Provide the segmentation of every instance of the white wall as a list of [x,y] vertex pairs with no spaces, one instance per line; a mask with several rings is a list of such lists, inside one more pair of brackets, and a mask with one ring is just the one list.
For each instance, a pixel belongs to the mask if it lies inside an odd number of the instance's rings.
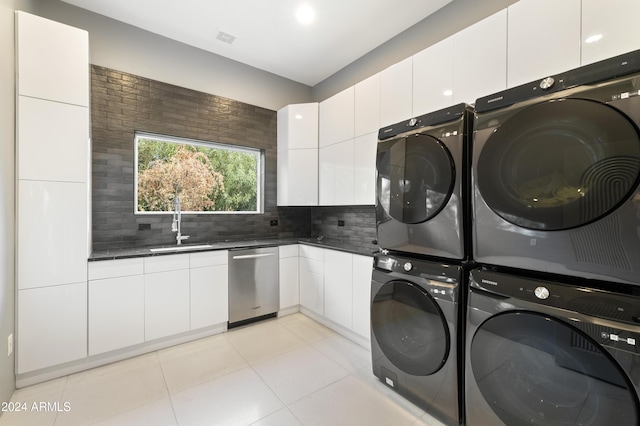
[[90,63],[187,88],[224,97],[276,111],[287,104],[309,102],[311,95],[310,87],[205,51],[180,43],[68,4],[58,0],[34,0],[36,7],[32,13],[88,31],[90,43]]
[[9,400],[15,388],[14,361],[14,356],[7,357],[7,337],[15,331],[14,319],[15,313],[15,270],[14,266],[15,256],[15,214],[15,169],[14,165],[15,127],[15,94],[14,29],[16,0],[0,0],[0,51],[2,55],[0,62],[0,402]]

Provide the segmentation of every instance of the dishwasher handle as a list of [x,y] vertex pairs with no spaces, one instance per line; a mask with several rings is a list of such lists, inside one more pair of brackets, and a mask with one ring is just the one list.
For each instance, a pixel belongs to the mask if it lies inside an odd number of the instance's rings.
[[276,254],[274,253],[263,253],[261,254],[239,255],[235,256],[232,257],[233,260],[244,259],[249,259],[265,257],[272,256]]

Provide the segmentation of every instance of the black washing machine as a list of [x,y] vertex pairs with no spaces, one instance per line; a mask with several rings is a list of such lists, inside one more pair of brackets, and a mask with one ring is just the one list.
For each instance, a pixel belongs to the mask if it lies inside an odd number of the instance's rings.
[[465,248],[465,239],[468,185],[468,139],[472,117],[472,109],[464,103],[380,129],[376,165],[377,172],[376,205],[377,240],[380,248],[408,253],[421,254],[451,259],[465,259],[468,252]]
[[462,333],[458,332],[461,324],[460,289],[463,276],[462,267],[443,264],[417,259],[377,254],[375,258],[372,278],[371,307],[371,340],[373,373],[385,384],[447,424],[460,424],[463,418],[461,398],[460,375],[458,371]]
[[640,422],[640,295],[637,287],[619,284],[618,292],[523,277],[486,270],[472,270],[470,279],[468,299],[466,353],[466,419],[469,426],[525,425],[556,426],[564,425],[617,426],[637,426]]
[[473,258],[480,263],[510,267],[591,279],[640,284],[640,51],[636,51],[476,100],[474,126],[472,170],[473,202]]

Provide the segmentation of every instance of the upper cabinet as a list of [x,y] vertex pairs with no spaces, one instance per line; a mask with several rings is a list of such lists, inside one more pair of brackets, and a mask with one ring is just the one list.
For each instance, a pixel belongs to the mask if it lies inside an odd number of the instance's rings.
[[588,64],[622,54],[631,51],[640,49],[640,27],[634,19],[640,15],[640,2],[636,0],[618,0],[604,3],[600,0],[582,0],[582,65]]
[[453,105],[463,102],[473,104],[477,98],[506,89],[507,57],[507,10],[505,9],[453,35],[454,65]]
[[412,86],[413,76],[413,58],[410,57],[400,62],[395,64],[381,72],[380,109],[380,127],[384,127],[411,118],[412,114],[413,90]]
[[[581,66],[580,65],[580,43],[581,27],[580,20],[581,0],[567,0],[559,2],[555,0],[521,0],[508,7],[508,51],[507,86],[513,87]],[[602,2],[599,2],[602,10]]]
[[424,50],[413,56],[413,115],[418,116],[453,105],[453,62],[454,57],[453,48],[453,38],[450,37]]
[[288,105],[277,112],[277,202],[278,206],[313,206],[318,204],[318,103],[313,103]]
[[89,107],[89,49],[88,32],[37,16],[22,12],[17,12],[17,49],[19,53],[17,57],[17,67],[19,71],[18,86],[18,94],[26,96]]
[[354,101],[355,105],[354,118],[354,136],[358,137],[366,134],[377,133],[380,128],[381,82],[380,72],[358,83],[354,87]]
[[355,108],[354,87],[352,86],[345,90],[320,103],[319,108],[319,147],[323,147],[354,138],[354,118]]

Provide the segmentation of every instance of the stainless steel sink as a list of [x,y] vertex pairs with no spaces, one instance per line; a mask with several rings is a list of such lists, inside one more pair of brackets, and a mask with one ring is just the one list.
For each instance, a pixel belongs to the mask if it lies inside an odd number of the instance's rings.
[[199,250],[203,249],[212,248],[214,247],[211,245],[206,244],[204,245],[185,245],[169,247],[153,248],[150,249],[151,252],[174,252],[194,250]]

